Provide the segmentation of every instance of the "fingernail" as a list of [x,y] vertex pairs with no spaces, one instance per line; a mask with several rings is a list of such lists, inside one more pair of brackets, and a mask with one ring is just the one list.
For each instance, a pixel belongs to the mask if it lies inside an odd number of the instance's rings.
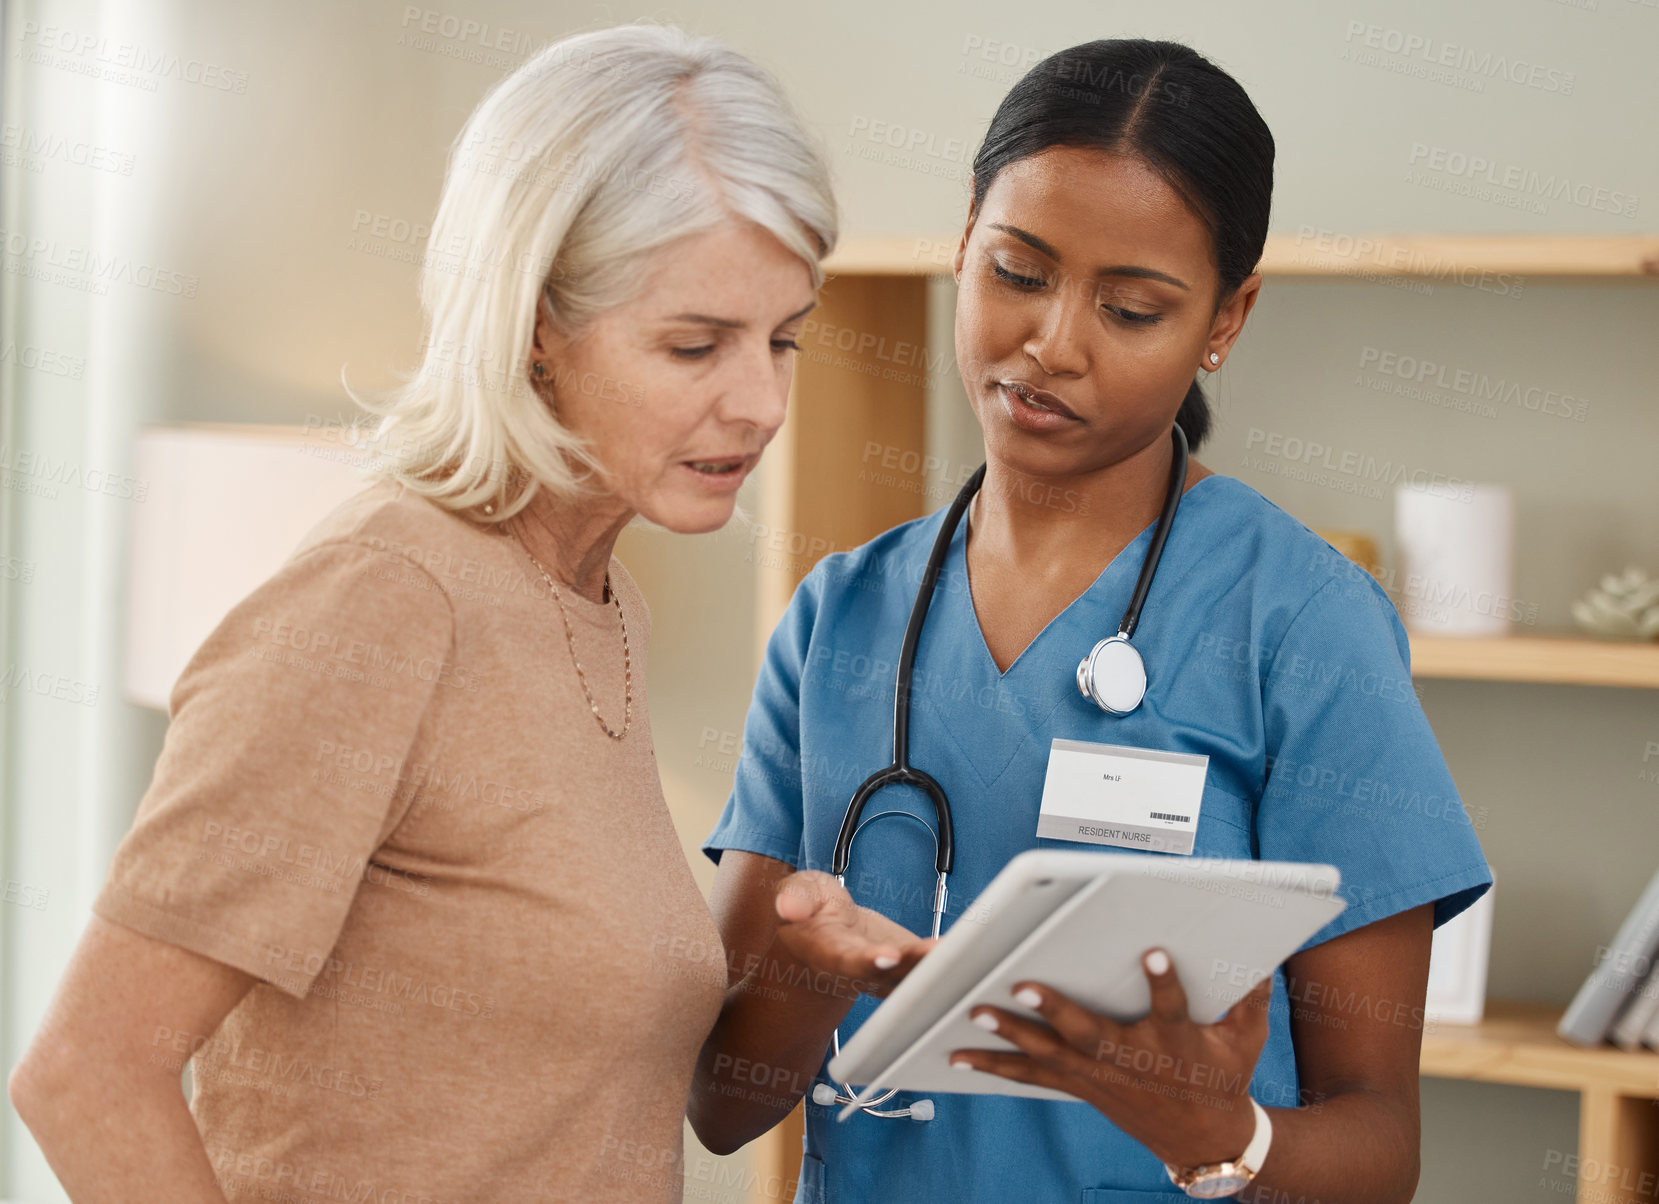
[[952,1060],[950,1064],[953,1070],[970,1070],[973,1068],[971,1064],[964,1060]]
[[1042,1004],[1042,996],[1034,989],[1027,987],[1015,993],[1014,998],[1020,1005],[1037,1010]]
[[989,1031],[996,1032],[998,1025],[998,1020],[994,1013],[987,1012],[975,1014],[971,1018],[973,1023],[980,1027]]
[[886,970],[898,965],[900,958],[888,955],[879,955],[874,958],[874,965],[879,969]]
[[1162,975],[1170,969],[1170,960],[1167,954],[1162,949],[1152,951],[1146,958],[1145,962],[1147,969],[1155,975]]

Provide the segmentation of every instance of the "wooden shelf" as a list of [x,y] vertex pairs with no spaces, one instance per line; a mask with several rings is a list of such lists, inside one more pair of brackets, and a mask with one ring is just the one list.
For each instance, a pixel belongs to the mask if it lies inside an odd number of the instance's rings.
[[1608,1046],[1587,1049],[1570,1044],[1554,1034],[1562,1011],[1558,1007],[1488,1000],[1484,1022],[1470,1026],[1435,1024],[1424,1032],[1420,1064],[1421,1076],[1578,1092],[1580,1097],[1577,1150],[1564,1152],[1553,1173],[1562,1184],[1575,1179],[1577,1204],[1652,1204],[1654,1184],[1659,1177],[1659,1052],[1627,1051]]
[[1411,636],[1412,668],[1413,677],[1567,684],[1659,689],[1659,643],[1620,642],[1565,635],[1476,637]]
[[[1659,278],[1659,235],[1612,235],[1353,234],[1307,229],[1269,235],[1260,270],[1271,276],[1420,277],[1473,284],[1483,273],[1516,277],[1593,277]],[[845,237],[825,265],[829,274],[890,276],[946,274],[960,237],[960,231],[913,235],[857,235]]]
[[1267,275],[1366,275],[1444,278],[1451,282],[1473,282],[1470,273],[1484,272],[1524,277],[1659,277],[1659,236],[1499,235],[1347,235],[1322,232],[1269,235],[1261,269]]
[[1561,1007],[1488,1000],[1485,1018],[1479,1025],[1433,1024],[1426,1028],[1422,1042],[1421,1073],[1425,1076],[1574,1091],[1599,1088],[1630,1096],[1659,1099],[1659,1053],[1626,1051],[1610,1046],[1586,1049],[1570,1044],[1556,1035],[1555,1028],[1562,1014]]
[[951,260],[960,237],[959,233],[955,235],[877,236],[867,235],[842,238],[833,252],[823,263],[828,275],[855,275],[892,276],[949,274]]

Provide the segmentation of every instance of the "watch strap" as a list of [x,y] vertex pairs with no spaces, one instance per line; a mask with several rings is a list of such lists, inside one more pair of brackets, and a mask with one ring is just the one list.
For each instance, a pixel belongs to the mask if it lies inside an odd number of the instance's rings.
[[1252,1098],[1251,1102],[1256,1118],[1256,1127],[1251,1140],[1244,1152],[1236,1162],[1244,1164],[1252,1177],[1259,1172],[1265,1159],[1271,1142],[1272,1128],[1270,1117],[1264,1108]]
[[1171,1181],[1184,1190],[1193,1185],[1222,1177],[1242,1177],[1246,1184],[1258,1174],[1265,1160],[1271,1143],[1272,1129],[1270,1116],[1252,1097],[1250,1101],[1255,1117],[1255,1126],[1252,1136],[1243,1153],[1234,1160],[1186,1169],[1164,1164]]

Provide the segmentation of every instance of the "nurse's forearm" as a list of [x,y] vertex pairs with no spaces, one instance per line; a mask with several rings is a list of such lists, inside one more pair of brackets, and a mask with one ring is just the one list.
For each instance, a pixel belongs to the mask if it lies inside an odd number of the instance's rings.
[[1325,1204],[1409,1204],[1416,1190],[1420,1168],[1418,1124],[1390,1097],[1363,1090],[1330,1095],[1315,1105],[1291,1109],[1267,1108],[1273,1127],[1272,1142],[1260,1175],[1235,1198],[1248,1204],[1282,1204],[1287,1200],[1317,1200]]
[[722,1011],[704,1045],[693,1078],[687,1114],[700,1141],[715,1154],[730,1153],[773,1127],[789,1113],[809,1088],[826,1052],[833,1032],[858,996],[857,985],[805,965],[777,940],[727,991]]

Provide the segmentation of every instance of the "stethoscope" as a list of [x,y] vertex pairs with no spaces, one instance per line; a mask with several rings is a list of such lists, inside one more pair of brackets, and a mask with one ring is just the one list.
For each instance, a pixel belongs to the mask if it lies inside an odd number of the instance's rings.
[[[936,881],[932,906],[931,937],[938,938],[948,897],[947,879],[954,861],[954,838],[951,810],[943,788],[931,776],[909,764],[909,705],[917,644],[948,549],[964,512],[982,483],[986,467],[983,463],[970,477],[952,503],[933,545],[908,622],[897,667],[893,727],[893,762],[870,776],[852,794],[833,852],[832,873],[844,888],[853,840],[866,824],[889,815],[915,820],[931,833],[936,847]],[[1077,667],[1076,682],[1081,693],[1111,715],[1128,714],[1138,707],[1146,692],[1147,678],[1143,659],[1131,641],[1184,490],[1188,453],[1186,436],[1178,424],[1172,427],[1174,451],[1165,499],[1128,606],[1120,621],[1117,635],[1099,641]],[[866,803],[879,790],[894,784],[921,788],[932,801],[936,816],[936,830],[912,812],[891,809],[861,820]],[[902,1109],[880,1109],[900,1091],[893,1087],[859,1106],[867,1114],[887,1118],[909,1117],[919,1122],[933,1119],[934,1101],[923,1098]],[[857,1095],[850,1084],[817,1083],[812,1091],[813,1102],[821,1106],[854,1104]],[[832,1034],[833,1055],[840,1055],[839,1027]]]

